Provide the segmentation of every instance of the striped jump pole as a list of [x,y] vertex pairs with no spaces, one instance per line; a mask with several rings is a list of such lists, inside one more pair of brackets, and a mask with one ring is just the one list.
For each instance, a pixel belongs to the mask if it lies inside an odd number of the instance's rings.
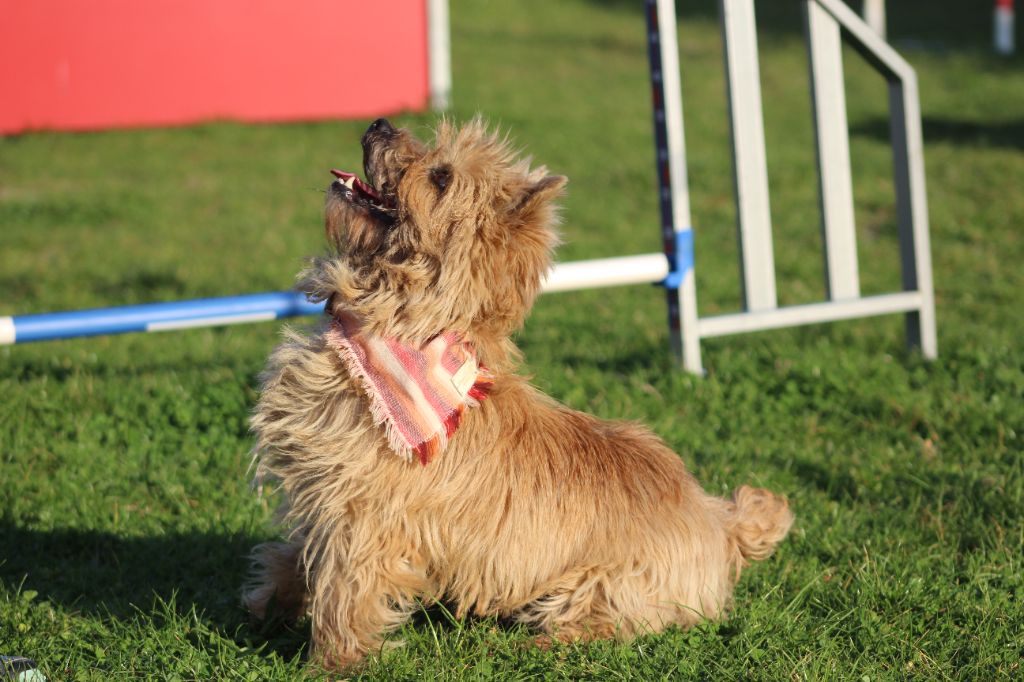
[[[300,291],[264,293],[173,302],[164,302],[98,309],[0,317],[0,345],[6,345],[80,337],[141,332],[152,332],[239,324],[300,316],[324,314],[324,303],[311,304]],[[654,253],[556,264],[542,286],[546,293],[646,283],[655,284],[664,282],[670,276],[670,264],[663,254]]]
[[174,302],[165,302],[86,310],[0,317],[0,345],[14,344],[79,337],[138,332],[151,332],[246,323],[322,313],[325,304],[311,304],[301,292],[271,292],[267,293]]
[[688,180],[674,0],[646,0],[645,7],[652,106],[658,200],[663,251],[669,265],[669,273],[662,283],[666,290],[670,339],[673,353],[688,371],[699,374],[703,372],[700,353],[700,341],[697,331],[697,315],[692,226]]

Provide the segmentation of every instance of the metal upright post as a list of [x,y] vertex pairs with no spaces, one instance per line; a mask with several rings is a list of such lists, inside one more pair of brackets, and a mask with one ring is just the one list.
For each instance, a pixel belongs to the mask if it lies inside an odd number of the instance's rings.
[[891,136],[893,148],[894,180],[898,218],[903,289],[907,291],[918,291],[922,297],[920,309],[906,314],[906,331],[908,345],[919,348],[926,359],[937,358],[937,338],[932,274],[928,211],[925,185],[921,123],[916,75],[910,71],[901,82],[889,81]]
[[885,0],[864,0],[862,13],[864,20],[878,36],[884,40],[886,39],[886,15]]
[[452,78],[451,71],[449,13],[448,0],[427,0],[428,24],[428,61],[429,83],[431,106],[435,111],[444,111],[449,109]]
[[658,186],[664,252],[669,260],[670,272],[665,281],[669,316],[670,333],[673,350],[687,371],[700,374],[702,370],[698,329],[693,257],[693,236],[690,211],[676,27],[674,0],[647,0],[646,8]]
[[760,311],[777,308],[777,303],[767,170],[755,18],[753,0],[720,0],[720,4],[733,156],[743,303],[746,311]]
[[860,293],[851,170],[840,33],[838,22],[813,0],[804,0],[805,24],[809,54],[811,89],[819,179],[819,195],[827,292],[830,300],[846,300],[860,298]]

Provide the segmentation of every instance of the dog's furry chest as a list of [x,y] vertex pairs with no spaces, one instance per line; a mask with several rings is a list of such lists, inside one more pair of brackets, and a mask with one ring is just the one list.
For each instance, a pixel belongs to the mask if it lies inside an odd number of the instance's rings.
[[293,335],[274,351],[261,378],[261,394],[251,422],[257,441],[255,445],[261,473],[273,475],[288,487],[288,476],[310,474],[312,469],[333,469],[374,456],[385,443],[380,429],[374,425],[366,397],[356,380],[351,377],[333,350],[325,345],[320,336],[305,338]]

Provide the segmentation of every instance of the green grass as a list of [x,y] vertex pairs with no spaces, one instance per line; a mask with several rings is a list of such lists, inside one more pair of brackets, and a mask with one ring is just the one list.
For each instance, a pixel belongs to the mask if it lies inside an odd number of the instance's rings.
[[[921,84],[941,357],[932,364],[904,351],[900,318],[885,318],[720,339],[705,342],[706,379],[676,372],[667,353],[662,294],[642,287],[549,296],[541,300],[519,339],[537,384],[574,408],[650,423],[714,492],[750,482],[789,494],[799,521],[777,555],[746,573],[728,622],[616,644],[531,648],[531,633],[493,621],[454,623],[442,608],[427,609],[397,635],[407,643],[358,671],[364,679],[771,679],[1020,678],[1024,650],[1024,460],[1021,441],[1024,424],[1024,193],[1024,74],[1021,60],[998,60],[987,53],[989,10],[945,0],[918,22],[909,3],[891,3],[891,35],[918,70]],[[50,679],[304,679],[306,627],[260,629],[249,624],[237,601],[249,546],[273,536],[269,501],[249,492],[247,415],[255,400],[255,377],[278,336],[278,324],[90,339],[0,349],[0,652],[37,658]],[[0,139],[0,315],[288,288],[304,256],[321,250],[320,203],[328,167],[356,167],[363,121],[257,126],[220,123],[179,129],[72,134],[43,133]],[[482,112],[550,168],[570,176],[561,259],[656,251],[658,238],[643,22],[637,3],[529,0],[517,3],[453,3],[455,118]],[[823,294],[810,113],[796,3],[762,3],[761,53],[780,299],[787,304],[819,300]],[[719,36],[712,3],[683,3],[681,46],[701,314],[736,310],[739,305],[733,202]],[[883,82],[849,52],[846,61],[863,289],[876,293],[899,287]],[[401,123],[427,130],[431,116],[398,116]]]

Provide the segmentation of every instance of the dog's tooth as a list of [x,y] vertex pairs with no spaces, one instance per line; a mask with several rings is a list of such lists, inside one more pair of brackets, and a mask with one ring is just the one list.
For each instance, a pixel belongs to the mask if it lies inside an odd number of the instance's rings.
[[355,179],[354,175],[346,180],[345,180],[343,184],[350,189],[354,189]]

